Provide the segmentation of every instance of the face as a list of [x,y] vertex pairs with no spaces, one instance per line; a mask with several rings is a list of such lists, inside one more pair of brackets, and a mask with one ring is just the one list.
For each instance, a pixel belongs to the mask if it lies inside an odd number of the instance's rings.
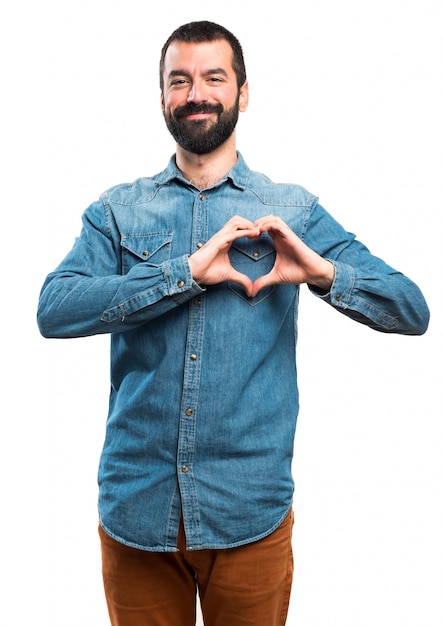
[[232,67],[232,51],[229,43],[223,40],[199,44],[179,42],[172,42],[167,51],[165,60],[164,87],[161,97],[164,117],[168,128],[177,143],[185,150],[195,154],[206,154],[218,148],[233,134],[238,118],[239,112],[246,110],[248,98],[247,83],[238,89],[236,75]]

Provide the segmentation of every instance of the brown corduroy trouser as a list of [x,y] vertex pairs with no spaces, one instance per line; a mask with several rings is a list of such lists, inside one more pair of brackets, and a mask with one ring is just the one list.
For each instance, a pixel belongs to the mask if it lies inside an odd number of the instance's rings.
[[198,590],[205,626],[284,626],[287,616],[293,572],[292,541],[293,514],[292,510],[281,525],[270,535],[256,542],[230,549],[189,551],[185,548],[184,530],[180,527],[176,553],[164,553],[148,552],[128,547],[112,539],[100,528],[104,588],[112,626],[195,626],[196,614],[196,595]]

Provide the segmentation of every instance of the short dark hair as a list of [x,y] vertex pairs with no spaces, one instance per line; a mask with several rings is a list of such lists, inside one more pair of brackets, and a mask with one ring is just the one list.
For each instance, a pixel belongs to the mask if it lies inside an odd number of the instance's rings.
[[238,87],[242,87],[246,80],[246,70],[242,48],[237,38],[228,30],[222,26],[212,22],[206,21],[196,21],[178,27],[168,38],[162,49],[160,61],[160,87],[163,92],[164,83],[163,79],[165,58],[168,47],[173,41],[177,41],[191,43],[203,43],[221,40],[225,40],[230,44],[233,54],[232,63],[232,67],[236,74]]

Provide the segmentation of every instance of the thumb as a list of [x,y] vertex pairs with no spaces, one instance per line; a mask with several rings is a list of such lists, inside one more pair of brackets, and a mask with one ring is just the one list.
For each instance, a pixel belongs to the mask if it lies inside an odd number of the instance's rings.
[[266,287],[276,283],[274,279],[274,274],[271,270],[271,272],[256,279],[252,285],[252,289],[249,297],[255,297],[259,291]]
[[251,279],[246,275],[232,268],[232,270],[227,278],[228,281],[234,282],[242,286],[245,290],[247,295],[251,298],[251,294],[253,286]]

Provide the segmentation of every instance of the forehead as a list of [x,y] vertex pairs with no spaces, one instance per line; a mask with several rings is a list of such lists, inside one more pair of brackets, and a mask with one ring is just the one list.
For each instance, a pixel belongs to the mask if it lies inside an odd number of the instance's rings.
[[223,69],[227,74],[234,73],[232,66],[233,54],[230,44],[225,40],[218,40],[210,42],[196,43],[173,41],[168,48],[165,56],[164,73],[166,78],[171,71],[183,71],[187,73],[204,73],[210,70],[218,68]]

